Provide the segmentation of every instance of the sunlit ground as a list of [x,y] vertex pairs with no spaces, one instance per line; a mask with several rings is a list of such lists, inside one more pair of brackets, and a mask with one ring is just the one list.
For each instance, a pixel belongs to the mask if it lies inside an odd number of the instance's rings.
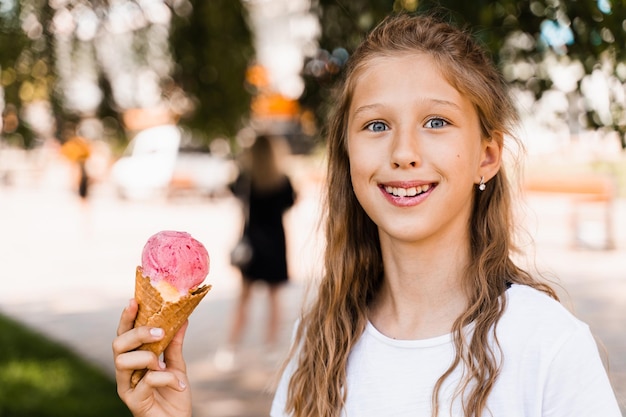
[[[211,270],[208,280],[214,288],[192,317],[185,349],[193,385],[197,416],[266,415],[272,395],[263,393],[274,375],[281,352],[267,352],[262,344],[264,305],[260,290],[253,306],[253,322],[238,361],[239,367],[229,373],[220,372],[213,362],[213,354],[225,341],[233,303],[239,285],[237,273],[228,265],[228,252],[237,239],[240,222],[238,206],[230,196],[211,200],[184,193],[166,201],[124,201],[117,198],[107,181],[95,184],[88,204],[81,204],[72,187],[72,171],[65,161],[54,158],[35,168],[23,166],[18,169],[12,185],[0,185],[0,258],[3,288],[0,294],[0,310],[39,329],[72,347],[108,372],[112,372],[111,343],[121,310],[133,293],[134,270],[146,239],[156,231],[164,229],[186,230],[205,244],[211,255]],[[604,234],[596,206],[583,207],[585,220],[580,231],[589,248],[574,248],[569,220],[571,205],[567,197],[530,195],[524,223],[536,245],[535,260],[539,269],[553,274],[565,288],[564,301],[579,317],[588,322],[606,350],[616,390],[623,403],[626,399],[626,337],[624,330],[626,311],[626,200],[619,199],[613,208],[617,249],[608,251],[597,248]],[[290,246],[289,256],[294,282],[286,289],[284,300],[286,308],[282,337],[283,349],[287,346],[293,321],[298,313],[306,286],[319,268],[319,250],[316,239],[318,191],[321,161],[301,160],[292,165],[294,181],[299,190],[299,201],[286,218]]]

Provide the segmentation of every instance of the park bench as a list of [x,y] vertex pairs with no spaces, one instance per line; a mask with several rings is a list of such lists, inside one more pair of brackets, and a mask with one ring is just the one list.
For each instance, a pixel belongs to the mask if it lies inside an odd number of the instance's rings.
[[581,210],[588,204],[601,204],[602,221],[604,232],[604,243],[601,248],[607,250],[615,248],[615,241],[613,219],[613,204],[616,197],[616,185],[614,180],[610,175],[595,173],[587,173],[559,174],[550,173],[545,175],[529,175],[524,182],[524,189],[528,192],[568,196],[572,205],[570,216],[570,226],[572,233],[573,247],[581,247],[588,246],[580,236],[581,226]]

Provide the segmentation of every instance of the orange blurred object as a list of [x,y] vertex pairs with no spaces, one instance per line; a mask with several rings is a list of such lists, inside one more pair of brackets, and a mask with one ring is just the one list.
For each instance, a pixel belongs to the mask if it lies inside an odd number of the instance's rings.
[[246,73],[246,81],[250,84],[260,89],[266,88],[269,84],[269,77],[266,68],[262,66],[257,64],[249,67]]
[[157,108],[138,108],[126,110],[123,114],[123,122],[128,131],[136,132],[157,126],[168,124],[176,124],[178,117],[168,108],[161,107]]
[[296,117],[299,113],[300,109],[299,104],[296,100],[289,99],[279,94],[276,93],[272,94],[262,94],[252,99],[251,106],[254,116],[260,118],[289,118]]
[[82,137],[78,136],[73,136],[61,146],[60,153],[68,159],[73,162],[82,162],[86,161],[89,157],[91,153],[91,149],[90,145],[86,139]]

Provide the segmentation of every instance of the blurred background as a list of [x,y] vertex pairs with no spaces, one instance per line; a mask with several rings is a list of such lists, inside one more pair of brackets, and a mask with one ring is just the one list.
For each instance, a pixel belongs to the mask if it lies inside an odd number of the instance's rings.
[[[437,1],[403,0],[0,0],[0,295],[0,371],[0,416],[123,415],[122,409],[90,406],[90,415],[78,401],[94,404],[94,388],[85,390],[84,370],[71,367],[81,360],[102,382],[102,403],[120,407],[112,382],[111,344],[121,310],[133,293],[134,270],[147,237],[162,229],[186,230],[205,244],[211,255],[211,292],[192,317],[186,350],[198,416],[259,416],[268,414],[272,380],[281,358],[260,348],[260,332],[251,331],[235,368],[226,372],[214,364],[213,353],[224,343],[239,283],[238,271],[229,264],[229,254],[241,231],[241,209],[229,188],[239,173],[239,156],[260,132],[285,137],[292,151],[283,161],[299,197],[285,218],[291,281],[286,291],[282,341],[286,350],[292,325],[320,268],[318,206],[324,174],[324,124],[333,86],[352,51],[366,32],[390,12],[448,9],[450,19],[470,28],[488,48],[510,85],[524,123],[519,135],[526,149],[511,149],[510,163],[525,173],[519,179],[524,202],[519,206],[522,245],[530,255],[519,260],[561,284],[564,303],[591,326],[602,347],[621,405],[626,412],[626,93],[626,2],[609,0]],[[260,300],[252,309],[252,319],[262,321],[266,309]]]

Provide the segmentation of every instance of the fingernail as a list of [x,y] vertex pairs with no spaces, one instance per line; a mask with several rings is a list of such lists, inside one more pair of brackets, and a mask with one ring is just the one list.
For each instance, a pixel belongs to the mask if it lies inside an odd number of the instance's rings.
[[186,384],[181,380],[179,380],[179,385],[181,389],[185,389],[186,388]]
[[155,337],[159,337],[163,336],[164,332],[163,329],[159,328],[151,328],[150,330],[150,334]]
[[159,361],[159,365],[160,369],[165,369],[166,367],[166,365],[164,361],[160,360]]

